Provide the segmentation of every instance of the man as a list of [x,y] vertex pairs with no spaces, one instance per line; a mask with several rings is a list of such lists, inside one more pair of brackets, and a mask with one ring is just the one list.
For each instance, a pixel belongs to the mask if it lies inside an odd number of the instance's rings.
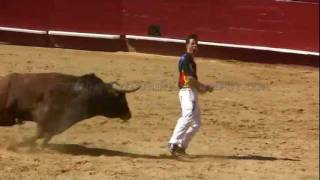
[[213,90],[213,86],[203,84],[198,80],[196,64],[194,60],[194,56],[198,50],[198,39],[197,35],[193,34],[187,37],[186,42],[186,52],[181,57],[178,65],[179,73],[179,80],[178,85],[180,89],[179,93],[179,97],[182,111],[182,115],[178,120],[175,128],[171,138],[169,141],[169,149],[172,155],[186,154],[185,150],[188,146],[192,138],[198,130],[200,126],[200,108],[198,102],[198,92],[201,93],[210,92]]

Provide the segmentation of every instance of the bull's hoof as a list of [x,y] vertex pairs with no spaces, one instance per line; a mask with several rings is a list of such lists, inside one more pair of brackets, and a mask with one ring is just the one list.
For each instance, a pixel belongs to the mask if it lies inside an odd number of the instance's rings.
[[11,126],[15,125],[15,122],[1,122],[0,120],[0,126]]
[[31,141],[27,141],[29,140],[18,143],[19,146],[34,146],[37,144],[35,142]]
[[6,149],[12,151],[16,151],[17,147],[17,145],[15,144],[11,144],[7,146]]
[[43,143],[42,145],[41,143],[41,148],[42,150],[50,147],[48,143]]
[[15,124],[21,125],[24,124],[24,121],[20,120],[15,120]]

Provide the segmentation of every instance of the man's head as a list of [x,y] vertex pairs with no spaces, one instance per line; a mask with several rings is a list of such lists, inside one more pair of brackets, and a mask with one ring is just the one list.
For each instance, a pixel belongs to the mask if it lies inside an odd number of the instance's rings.
[[193,34],[189,35],[186,39],[186,48],[187,52],[193,55],[198,51],[198,36],[196,34]]

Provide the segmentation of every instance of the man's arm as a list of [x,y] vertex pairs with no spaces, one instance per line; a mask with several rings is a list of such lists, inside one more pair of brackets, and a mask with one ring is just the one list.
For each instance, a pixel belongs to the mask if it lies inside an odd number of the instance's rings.
[[213,91],[213,87],[209,85],[204,84],[199,81],[193,77],[191,76],[185,76],[186,79],[191,87],[196,88],[200,93],[211,92]]

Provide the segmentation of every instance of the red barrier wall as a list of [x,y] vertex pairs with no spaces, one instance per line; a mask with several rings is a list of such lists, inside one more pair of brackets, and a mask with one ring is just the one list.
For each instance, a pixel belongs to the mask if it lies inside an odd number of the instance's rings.
[[147,29],[150,24],[155,24],[160,26],[163,37],[177,38],[181,39],[191,32],[198,33],[202,41],[263,46],[311,51],[319,51],[319,7],[317,3],[294,2],[282,2],[270,0],[243,0],[239,1],[235,0],[203,0],[195,2],[192,0],[137,0],[133,1],[124,1],[124,30],[127,34],[142,35],[147,35]]
[[122,1],[116,0],[96,0],[92,1],[82,0],[28,0],[0,0],[0,26],[5,27],[10,27],[31,29],[44,30],[55,30],[79,32],[104,33],[108,33],[123,34],[122,29]]
[[0,27],[12,27],[45,30],[54,30],[80,32],[114,34],[147,35],[148,27],[152,24],[159,25],[163,37],[183,39],[188,34],[192,32],[199,34],[201,40],[204,41],[235,44],[274,47],[319,52],[319,4],[318,0],[304,0],[313,2],[294,1],[290,2],[285,1],[267,0],[202,0],[197,2],[190,0],[93,0],[15,0],[0,0]]
[[54,9],[52,13],[51,20],[51,29],[54,30],[78,32],[103,33],[116,34],[123,34],[122,29],[122,0],[96,0],[92,1],[84,0],[53,0],[54,4]]
[[36,0],[0,0],[0,26],[7,27],[25,28],[29,29],[48,30],[50,25],[50,12],[52,12],[52,1]]

